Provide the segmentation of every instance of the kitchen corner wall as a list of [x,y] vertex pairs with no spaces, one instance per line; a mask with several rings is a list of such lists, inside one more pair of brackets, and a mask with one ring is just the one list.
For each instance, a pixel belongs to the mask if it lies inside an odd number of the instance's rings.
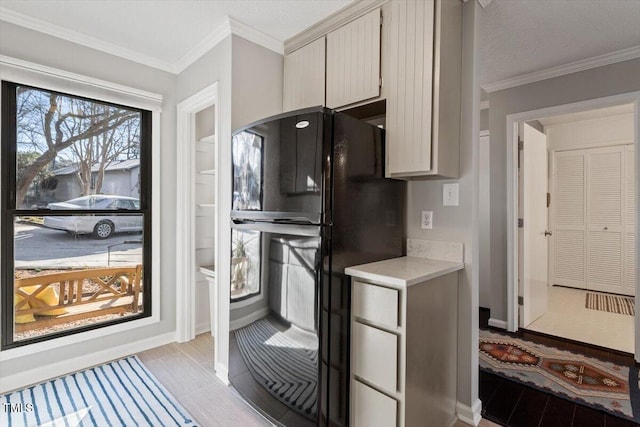
[[[461,114],[460,157],[460,179],[413,181],[408,182],[407,225],[407,235],[411,238],[460,242],[464,243],[464,255],[465,269],[459,273],[458,312],[458,402],[470,408],[477,402],[478,361],[476,348],[478,344],[478,269],[474,262],[476,238],[473,228],[477,228],[478,194],[478,142],[480,127],[479,107],[480,95],[477,78],[479,65],[474,48],[477,40],[477,2],[465,2],[463,8],[462,109]],[[443,184],[459,182],[459,206],[443,206]],[[421,214],[423,210],[433,211],[433,229],[425,230],[421,228]]]

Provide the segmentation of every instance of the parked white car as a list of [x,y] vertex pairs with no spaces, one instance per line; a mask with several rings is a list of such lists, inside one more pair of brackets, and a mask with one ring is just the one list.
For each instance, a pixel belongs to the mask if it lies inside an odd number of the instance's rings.
[[[143,215],[88,215],[54,216],[44,216],[44,227],[67,231],[74,234],[90,234],[99,239],[106,239],[115,232],[139,232],[143,230]],[[136,198],[112,195],[91,195],[73,199],[63,202],[51,203],[46,206],[52,210],[71,210],[80,209],[85,210],[94,209],[135,210],[139,209],[139,202]]]

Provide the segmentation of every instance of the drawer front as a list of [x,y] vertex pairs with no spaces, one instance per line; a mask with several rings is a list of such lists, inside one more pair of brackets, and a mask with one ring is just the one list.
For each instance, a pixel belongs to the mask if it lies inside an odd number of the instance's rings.
[[353,414],[353,425],[356,427],[391,427],[396,426],[397,420],[397,401],[363,384],[356,380],[351,384],[354,388],[352,408]]
[[398,325],[398,319],[399,315],[398,311],[399,291],[394,289],[387,288],[357,281],[353,281],[352,310],[354,316],[391,328],[396,328]]
[[394,392],[397,390],[398,364],[398,338],[395,334],[389,333],[354,321],[353,326],[353,342],[352,355],[354,376],[355,375],[376,385],[389,392]]

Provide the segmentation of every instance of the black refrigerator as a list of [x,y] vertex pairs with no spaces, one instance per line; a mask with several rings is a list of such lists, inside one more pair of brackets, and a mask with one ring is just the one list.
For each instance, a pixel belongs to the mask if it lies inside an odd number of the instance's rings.
[[232,135],[233,191],[231,218],[231,318],[229,380],[246,400],[277,424],[288,426],[347,426],[349,406],[350,281],[344,273],[345,267],[404,255],[406,182],[384,179],[384,130],[343,113],[317,107],[275,116],[247,125]]

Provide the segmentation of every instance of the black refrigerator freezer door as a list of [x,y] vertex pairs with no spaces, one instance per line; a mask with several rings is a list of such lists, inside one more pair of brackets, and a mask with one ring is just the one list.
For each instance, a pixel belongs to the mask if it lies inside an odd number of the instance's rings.
[[323,159],[329,154],[330,144],[329,134],[330,118],[323,110],[312,112],[306,111],[279,116],[272,120],[265,120],[235,133],[232,138],[233,180],[233,191],[232,210],[237,211],[270,212],[287,212],[302,213],[302,216],[318,217],[323,210]]

